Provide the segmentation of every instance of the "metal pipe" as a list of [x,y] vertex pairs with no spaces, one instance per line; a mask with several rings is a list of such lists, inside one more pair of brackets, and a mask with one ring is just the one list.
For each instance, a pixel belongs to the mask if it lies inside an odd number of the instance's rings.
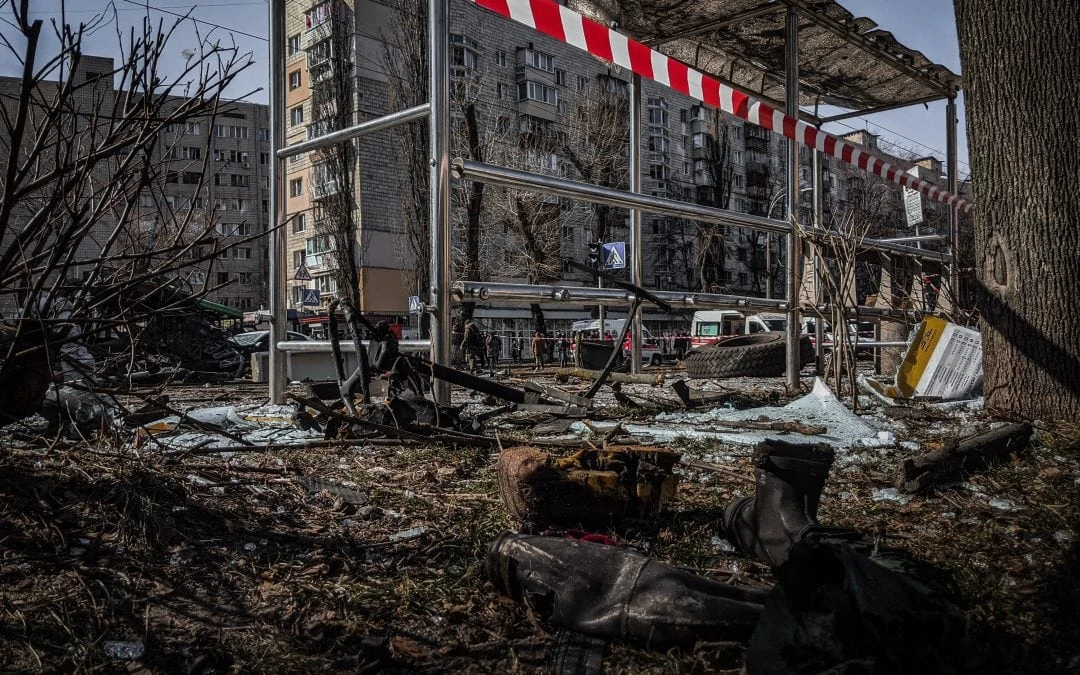
[[[950,193],[956,195],[958,190],[957,154],[957,109],[955,92],[948,100],[946,104],[946,154],[947,188]],[[959,212],[957,207],[948,206],[948,233],[950,244],[951,263],[949,267],[949,280],[950,302],[954,308],[959,300],[959,283],[957,269],[957,262],[959,254]]]
[[870,240],[869,241],[877,243],[897,243],[920,242],[925,242],[947,240],[949,235],[934,234],[930,235],[924,235],[900,237],[893,237]]
[[[814,150],[813,154],[812,169],[813,173],[812,180],[814,215],[813,225],[814,229],[824,229],[824,153],[819,150]],[[822,349],[824,328],[824,321],[815,321],[815,372],[821,375],[824,370],[824,354]],[[824,301],[821,280],[821,271],[819,267],[820,257],[814,254],[811,262],[813,290],[812,299],[814,303],[820,304]]]
[[[787,274],[788,319],[786,349],[786,378],[789,389],[793,392],[799,387],[800,355],[800,325],[799,295],[801,288],[801,269],[802,265],[801,238],[793,226],[799,216],[799,168],[800,148],[798,142],[788,138],[787,215],[793,229],[786,235],[785,263]],[[786,18],[785,41],[786,114],[797,119],[799,112],[799,17],[796,11],[789,7]]]
[[[431,322],[431,359],[435,364],[450,366],[451,305],[449,288],[451,255],[450,227],[449,156],[450,79],[449,66],[449,0],[429,0],[429,47],[430,135],[429,139],[430,179],[430,245],[431,249],[429,303],[432,307]],[[450,385],[442,379],[432,382],[432,396],[437,403],[450,404]]]
[[[283,184],[286,163],[275,154],[284,145],[285,83],[285,0],[271,0],[269,11],[269,72],[270,88],[269,127],[271,131],[271,156],[269,175],[270,185],[268,209],[272,219],[268,237],[269,257],[269,301],[271,316],[269,342],[274,346],[285,336],[287,315],[286,296],[286,267],[287,235],[284,226],[286,220]],[[286,360],[284,354],[276,348],[269,349],[268,369],[269,402],[283,405],[286,374]]]
[[[642,168],[641,153],[642,140],[641,133],[642,97],[641,76],[635,73],[631,79],[629,91],[630,98],[629,105],[629,165],[630,193],[641,194],[641,172]],[[630,280],[632,284],[641,287],[643,274],[642,217],[640,209],[630,209]],[[642,367],[642,328],[641,311],[636,311],[632,317],[631,362],[631,373],[640,374]]]
[[[283,352],[302,353],[328,353],[332,351],[330,341],[308,340],[310,341],[284,341],[277,344],[277,348]],[[398,350],[405,353],[425,353],[430,351],[431,345],[430,340],[402,340],[398,342]],[[356,352],[355,343],[351,340],[341,340],[340,347],[342,352]],[[371,341],[363,341],[369,352],[372,347]]]
[[276,156],[284,159],[366,135],[398,126],[412,121],[421,119],[430,114],[430,103],[425,103],[413,107],[382,116],[306,141],[285,147],[276,151]]
[[[671,215],[779,234],[788,234],[791,230],[790,224],[768,218],[723,210],[665,198],[632,194],[626,191],[474,161],[457,157],[450,166],[455,177],[522,189],[531,189],[596,203],[603,203],[628,208],[639,208],[645,212]],[[861,246],[865,249],[943,260],[946,254],[874,240],[861,240]],[[827,235],[850,238],[838,232],[829,231]]]
[[524,171],[458,158],[453,161],[452,169],[456,177],[524,189],[532,189],[591,202],[608,204],[626,208],[638,208],[645,212],[670,215],[783,234],[791,231],[790,225],[763,217],[728,211],[670,199],[641,194],[637,195],[625,191],[562,178]]
[[[633,292],[615,288],[597,288],[582,286],[557,286],[475,281],[456,281],[452,288],[453,297],[458,300],[478,299],[527,304],[537,302],[564,303],[576,305],[603,304],[609,306],[628,306],[636,296]],[[786,311],[787,301],[744,296],[708,293],[690,293],[678,291],[652,291],[653,295],[674,306],[690,309],[747,309],[763,311]]]

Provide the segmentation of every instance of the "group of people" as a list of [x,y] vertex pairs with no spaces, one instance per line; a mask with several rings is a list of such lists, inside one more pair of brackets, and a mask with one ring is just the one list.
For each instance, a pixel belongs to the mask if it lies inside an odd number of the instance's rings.
[[[492,377],[501,355],[502,339],[495,332],[482,330],[476,321],[468,320],[455,336],[455,343],[467,368],[473,372],[488,372]],[[535,331],[528,344],[532,358],[534,371],[540,371],[549,363],[556,362],[562,367],[567,367],[574,359],[571,336],[565,332],[559,331],[550,336],[541,331]],[[659,341],[664,355],[671,354],[681,361],[691,348],[690,335],[682,329],[664,333]],[[526,354],[525,338],[519,335],[509,337],[509,356],[512,363],[521,364]],[[615,338],[609,333],[604,338],[610,340]]]
[[689,351],[691,347],[691,339],[689,334],[684,330],[680,329],[672,332],[665,332],[662,337],[661,341],[661,348],[664,354],[674,354],[677,360],[682,360]]
[[[459,350],[466,368],[473,372],[487,372],[493,376],[495,368],[501,356],[502,340],[495,332],[482,330],[476,321],[471,320],[466,322],[461,329],[455,332],[454,341]],[[557,332],[552,338],[541,331],[536,331],[530,340],[528,346],[532,356],[534,370],[539,371],[549,363],[556,361],[563,367],[568,365],[572,356],[569,336],[563,332]],[[517,335],[508,338],[510,359],[515,364],[521,364],[526,353],[525,337]]]
[[464,326],[460,349],[469,370],[473,372],[482,372],[486,369],[490,376],[494,376],[494,371],[499,359],[501,350],[501,339],[496,333],[488,331],[482,331],[475,321],[469,320]]

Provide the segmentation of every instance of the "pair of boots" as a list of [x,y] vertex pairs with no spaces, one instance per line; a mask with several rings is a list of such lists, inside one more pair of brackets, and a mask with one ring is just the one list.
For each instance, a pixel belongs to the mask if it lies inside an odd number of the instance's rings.
[[753,459],[756,481],[755,495],[734,500],[724,512],[723,526],[730,542],[743,551],[754,555],[774,568],[786,561],[792,545],[807,538],[814,537],[845,540],[852,543],[861,536],[853,531],[821,526],[816,518],[822,490],[835,456],[832,447],[826,444],[796,444],[768,438],[754,448]]

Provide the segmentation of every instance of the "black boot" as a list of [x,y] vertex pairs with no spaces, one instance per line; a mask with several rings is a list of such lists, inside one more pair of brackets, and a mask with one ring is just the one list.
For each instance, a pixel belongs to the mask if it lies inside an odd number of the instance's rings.
[[774,568],[786,561],[790,547],[813,530],[818,529],[817,511],[822,489],[834,458],[834,450],[827,444],[797,444],[771,439],[755,445],[753,456],[756,480],[755,496],[736,499],[724,512],[723,525],[729,540],[744,552],[751,553]]
[[706,579],[624,548],[547,536],[524,535],[506,532],[491,545],[487,561],[488,576],[499,591],[531,608],[551,625],[603,639],[633,639],[662,650],[674,646],[690,647],[697,642],[740,641],[748,639],[757,624],[767,591],[730,585]]

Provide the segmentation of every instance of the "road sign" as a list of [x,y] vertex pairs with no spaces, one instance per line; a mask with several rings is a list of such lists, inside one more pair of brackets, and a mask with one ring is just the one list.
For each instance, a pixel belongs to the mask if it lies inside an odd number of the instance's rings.
[[420,296],[413,295],[408,297],[409,314],[422,314],[424,309],[421,301]]
[[[904,187],[903,190],[905,211],[907,226],[912,227],[923,222],[922,202],[921,193],[917,190]],[[911,169],[907,172],[919,178],[918,165]]]
[[602,247],[602,260],[604,269],[624,269],[626,266],[626,246],[625,242],[614,242],[604,243]]
[[302,294],[302,306],[318,306],[320,303],[320,291],[316,289],[310,289],[304,288]]
[[313,280],[308,269],[304,263],[301,263],[297,268],[294,275],[294,280],[299,281],[308,281]]

